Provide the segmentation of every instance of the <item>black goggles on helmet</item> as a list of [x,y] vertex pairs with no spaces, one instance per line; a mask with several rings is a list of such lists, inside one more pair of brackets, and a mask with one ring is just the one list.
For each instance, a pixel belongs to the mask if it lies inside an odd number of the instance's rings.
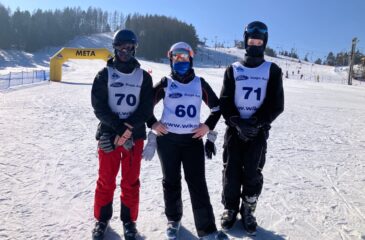
[[128,42],[117,45],[114,46],[114,49],[121,51],[125,50],[130,51],[136,50],[135,49],[137,46],[137,44],[133,43],[126,43]]
[[256,33],[265,34],[268,32],[267,28],[257,27],[259,26],[255,26],[251,27],[249,25],[246,29],[246,32],[250,34]]

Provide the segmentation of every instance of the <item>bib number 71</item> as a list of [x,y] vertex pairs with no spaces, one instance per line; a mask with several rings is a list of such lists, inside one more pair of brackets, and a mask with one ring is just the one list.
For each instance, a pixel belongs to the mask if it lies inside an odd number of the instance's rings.
[[259,101],[260,101],[261,97],[261,88],[258,88],[255,90],[254,91],[252,87],[242,87],[242,89],[245,93],[246,91],[244,98],[247,99],[248,99],[252,91],[255,93],[256,93],[256,100]]

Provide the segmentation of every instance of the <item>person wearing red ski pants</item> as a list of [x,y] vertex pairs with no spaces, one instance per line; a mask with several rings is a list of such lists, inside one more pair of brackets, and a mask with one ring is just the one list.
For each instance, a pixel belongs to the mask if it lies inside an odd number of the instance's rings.
[[136,221],[138,216],[140,180],[139,181],[141,163],[141,159],[143,148],[143,140],[139,139],[134,142],[134,146],[129,150],[127,150],[122,146],[118,146],[114,151],[107,153],[100,149],[98,150],[99,156],[99,174],[95,194],[94,211],[94,215],[97,220],[106,222],[111,219],[113,210],[112,209],[113,198],[116,187],[116,178],[121,165],[121,196],[120,194],[121,202],[121,213],[120,217],[123,222]]

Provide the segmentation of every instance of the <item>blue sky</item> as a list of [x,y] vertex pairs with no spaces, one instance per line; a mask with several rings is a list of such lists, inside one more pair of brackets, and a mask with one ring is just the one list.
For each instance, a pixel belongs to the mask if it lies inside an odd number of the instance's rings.
[[173,0],[132,0],[128,1],[122,0],[64,0],[60,1],[46,0],[0,0],[3,5],[14,10],[18,7],[23,10],[63,8],[67,6],[79,6],[85,10],[88,6],[101,8],[108,11],[118,10],[125,14],[136,13],[160,14],[175,17],[196,27],[199,37],[208,39],[207,43],[212,46],[216,40],[227,45],[233,45],[234,39],[242,39],[243,27],[251,21],[258,20],[265,22],[269,28],[269,45],[276,50],[295,48],[302,57],[309,52],[309,58],[324,57],[331,49],[335,52],[350,50],[352,37],[359,37],[358,48],[365,53],[365,29],[364,25],[365,5],[365,0],[244,0],[228,0],[224,1],[190,0],[179,1]]

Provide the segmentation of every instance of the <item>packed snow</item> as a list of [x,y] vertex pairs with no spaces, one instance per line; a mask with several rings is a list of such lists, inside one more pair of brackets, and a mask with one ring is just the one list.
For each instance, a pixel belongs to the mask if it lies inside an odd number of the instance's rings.
[[[314,65],[283,58],[267,58],[282,66],[284,74],[288,70],[290,78],[284,78],[285,100],[285,112],[273,123],[268,144],[267,162],[264,171],[264,188],[258,204],[256,214],[259,226],[256,238],[246,235],[239,221],[228,233],[232,239],[303,240],[313,239],[330,240],[340,239],[345,240],[365,239],[365,88],[363,83],[354,81],[354,86],[345,85],[345,74],[334,71],[333,67]],[[93,226],[93,201],[98,168],[96,149],[95,132],[98,121],[94,115],[90,102],[91,85],[96,72],[106,64],[102,61],[83,61],[69,60],[63,70],[63,81],[59,83],[54,82],[4,92],[0,92],[0,145],[0,183],[0,239],[90,239]],[[163,239],[166,222],[162,192],[162,175],[157,154],[150,162],[142,161],[140,211],[137,225],[142,239]],[[202,48],[196,57],[196,73],[207,80],[218,95],[220,91],[225,66],[243,56],[243,50]],[[221,203],[222,148],[225,126],[222,118],[216,128],[219,134],[217,142],[218,153],[212,160],[206,160],[206,177],[218,227],[223,207]],[[183,179],[183,193],[184,213],[180,240],[197,239],[187,187]],[[122,239],[122,224],[119,219],[120,203],[118,186],[114,198],[114,213],[106,239]],[[169,64],[141,61],[143,69],[152,71],[154,83],[169,72]],[[97,37],[76,41],[82,48],[95,43],[107,45],[111,42],[99,41]],[[308,76],[321,75],[323,80],[298,78],[297,70]],[[162,104],[157,104],[155,114],[160,117]],[[39,61],[34,64],[48,62],[39,52]],[[209,112],[207,107],[203,107],[203,121]],[[22,68],[8,63],[7,68]],[[47,52],[43,56],[50,56],[53,52]]]

